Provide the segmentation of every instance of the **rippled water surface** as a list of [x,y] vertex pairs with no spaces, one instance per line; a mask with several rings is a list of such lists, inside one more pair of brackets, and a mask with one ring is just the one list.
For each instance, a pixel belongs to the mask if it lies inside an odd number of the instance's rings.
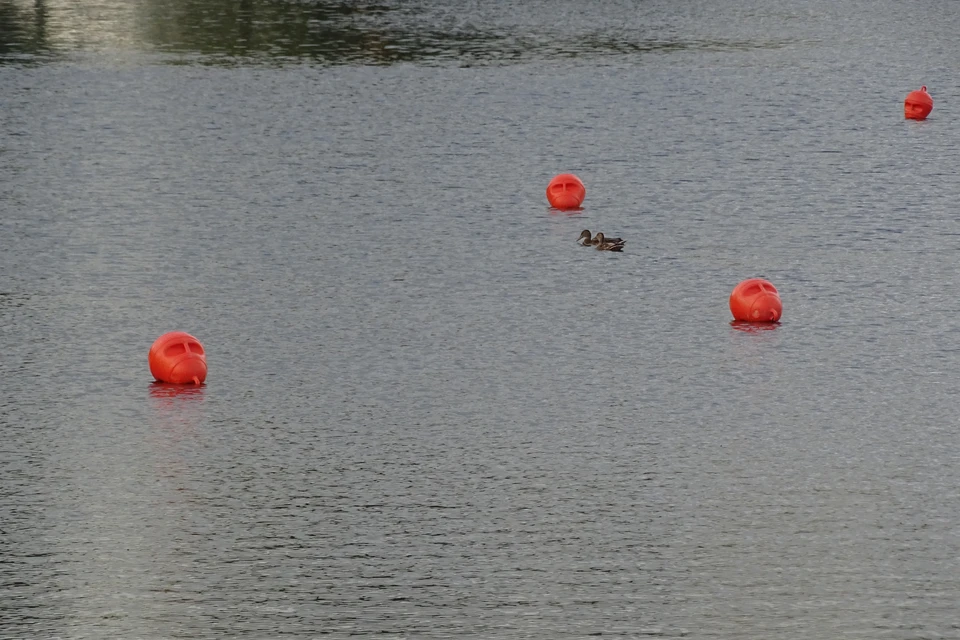
[[[958,483],[960,164],[959,16],[948,2],[439,2],[11,1],[0,8],[0,638],[481,638],[680,637],[731,640],[960,638],[960,487]],[[154,338],[170,330],[187,330],[204,342],[211,371],[200,389],[153,384],[145,356]],[[738,281],[756,275],[775,282],[784,300],[783,321],[764,328],[732,326],[727,297]],[[588,187],[583,210],[564,214],[548,208],[543,191],[553,174],[575,172]],[[903,97],[922,84],[933,94],[936,108],[925,123],[903,120]],[[583,227],[626,238],[621,255],[575,245]]]

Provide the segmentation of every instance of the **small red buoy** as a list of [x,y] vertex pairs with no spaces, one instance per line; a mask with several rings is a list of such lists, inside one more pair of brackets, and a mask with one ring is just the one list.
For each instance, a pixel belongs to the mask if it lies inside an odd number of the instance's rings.
[[546,189],[546,195],[550,205],[558,209],[565,210],[579,208],[585,197],[585,187],[583,183],[576,175],[569,173],[564,173],[556,176],[551,180]]
[[922,86],[920,90],[916,90],[909,93],[905,99],[904,110],[906,119],[923,120],[929,115],[933,107],[933,99],[927,91],[926,86]]
[[206,378],[207,370],[205,351],[197,338],[185,332],[176,331],[164,334],[155,341],[149,351],[148,358],[151,374],[160,382],[179,384],[202,384]]
[[734,289],[730,296],[729,305],[735,319],[739,321],[758,322],[778,322],[782,313],[782,303],[778,292],[774,285],[768,281],[760,278],[752,278],[740,282]]

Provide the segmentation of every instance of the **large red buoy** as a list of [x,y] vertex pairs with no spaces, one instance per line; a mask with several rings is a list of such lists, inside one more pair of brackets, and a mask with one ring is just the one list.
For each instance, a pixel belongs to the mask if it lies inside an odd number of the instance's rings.
[[148,359],[151,373],[158,381],[177,384],[202,384],[206,378],[207,370],[205,351],[198,339],[187,333],[179,331],[165,333],[155,341],[149,350]]
[[926,86],[922,86],[920,90],[916,90],[909,93],[905,99],[904,110],[906,119],[923,120],[929,115],[933,107],[933,99],[927,91]]
[[782,304],[779,293],[772,283],[759,277],[741,281],[734,289],[730,296],[729,305],[735,319],[740,321],[757,322],[778,322],[782,313]]
[[549,183],[546,190],[546,195],[550,205],[558,209],[565,210],[579,208],[585,197],[585,187],[583,183],[576,175],[569,173],[556,175]]

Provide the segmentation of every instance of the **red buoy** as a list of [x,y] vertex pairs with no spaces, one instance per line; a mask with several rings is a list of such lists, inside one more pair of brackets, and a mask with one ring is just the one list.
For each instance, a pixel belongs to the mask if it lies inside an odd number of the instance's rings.
[[757,322],[778,322],[782,313],[782,303],[778,292],[774,285],[768,281],[760,278],[752,278],[740,282],[734,289],[730,296],[729,305],[735,319],[740,321]]
[[151,373],[158,381],[177,384],[202,384],[206,378],[207,370],[205,351],[197,338],[185,332],[176,331],[164,334],[155,341],[149,350],[148,359]]
[[911,91],[907,96],[904,105],[905,119],[924,120],[929,115],[933,107],[933,102],[932,98],[928,92],[926,86],[922,86],[920,90]]
[[564,173],[556,176],[551,180],[546,189],[546,195],[550,205],[558,209],[565,210],[579,208],[585,197],[585,187],[583,183],[576,175],[569,173]]

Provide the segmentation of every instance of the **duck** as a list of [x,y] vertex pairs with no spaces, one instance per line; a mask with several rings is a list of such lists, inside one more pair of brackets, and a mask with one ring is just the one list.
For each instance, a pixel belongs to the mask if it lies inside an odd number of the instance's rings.
[[596,241],[591,237],[591,233],[588,229],[584,229],[581,233],[577,240],[577,242],[583,246],[591,246],[596,244]]
[[606,238],[602,232],[598,232],[594,238],[593,242],[598,250],[612,251],[621,252],[625,243],[625,241],[620,238]]
[[602,233],[598,232],[597,236],[591,237],[591,233],[588,229],[584,229],[581,233],[577,240],[582,246],[594,246],[598,244],[597,238],[605,238],[606,243],[619,244],[624,244],[624,239],[617,237],[605,237]]
[[594,238],[599,237],[603,238],[606,242],[610,243],[619,244],[624,244],[624,239],[617,237],[607,237],[603,234],[598,232],[597,236]]

